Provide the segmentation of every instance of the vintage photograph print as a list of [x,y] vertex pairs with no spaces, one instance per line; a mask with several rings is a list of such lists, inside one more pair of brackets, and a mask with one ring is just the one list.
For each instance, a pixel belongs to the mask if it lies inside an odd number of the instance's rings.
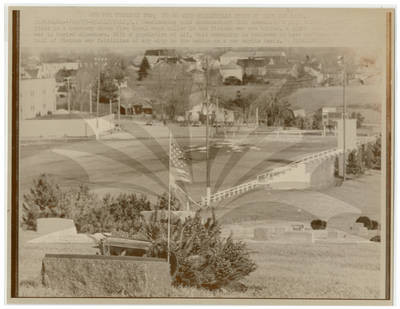
[[9,7],[9,169],[11,191],[8,209],[8,280],[9,302],[79,302],[89,298],[92,304],[107,301],[134,303],[278,304],[287,301],[313,301],[317,303],[390,304],[392,299],[392,231],[393,25],[393,9],[234,8],[44,7]]

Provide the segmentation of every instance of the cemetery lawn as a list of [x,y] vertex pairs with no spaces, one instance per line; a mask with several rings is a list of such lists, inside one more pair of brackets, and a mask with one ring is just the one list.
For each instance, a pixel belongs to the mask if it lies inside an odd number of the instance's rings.
[[[249,288],[242,292],[226,290],[212,291],[193,288],[173,287],[168,295],[152,295],[164,297],[203,297],[244,298],[248,297],[261,298],[362,298],[379,298],[380,272],[380,243],[346,244],[275,244],[263,242],[246,241],[252,257],[257,265],[257,269],[242,281]],[[19,295],[27,297],[64,297],[63,291],[53,290],[43,287],[40,280],[41,261],[46,253],[66,253],[95,254],[96,250],[89,245],[78,245],[68,246],[64,244],[30,245],[25,242],[38,236],[36,232],[21,231],[19,274],[20,285]]]

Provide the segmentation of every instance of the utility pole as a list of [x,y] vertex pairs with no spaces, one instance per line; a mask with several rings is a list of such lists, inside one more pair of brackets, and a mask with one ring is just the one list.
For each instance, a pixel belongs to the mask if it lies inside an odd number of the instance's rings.
[[343,57],[343,181],[345,181],[346,177],[346,97],[345,92],[346,88],[347,76],[344,58],[344,55]]
[[120,126],[120,113],[121,97],[121,87],[120,82],[116,79],[114,79],[114,82],[118,88],[118,114],[117,112],[118,116],[118,126]]
[[259,124],[259,109],[257,105],[256,110],[256,128],[258,128]]
[[98,119],[99,115],[99,106],[100,90],[100,77],[101,73],[99,72],[101,72],[100,65],[98,67],[98,79],[97,92],[96,113]]
[[343,111],[342,110],[343,131],[343,160],[342,164],[343,174],[343,183],[346,179],[346,91],[347,75],[344,55],[338,57],[338,64],[343,66],[342,67],[343,71],[342,72],[343,76],[342,77],[342,99],[343,107],[342,105]]
[[89,91],[89,107],[90,111],[89,112],[91,116],[92,112],[92,88],[90,83],[89,88],[90,86]]
[[121,126],[120,120],[120,116],[121,100],[121,87],[118,83],[118,92],[119,90],[118,99],[118,125]]
[[66,78],[67,82],[67,93],[68,109],[68,113],[71,113],[70,98],[70,77],[68,77]]
[[101,78],[102,65],[106,64],[107,58],[105,57],[96,57],[94,60],[98,67],[98,71],[97,86],[97,95],[96,114],[98,118],[99,116],[99,105],[100,96]]
[[110,97],[109,102],[109,113],[112,114],[112,100]]
[[207,207],[210,203],[211,192],[210,179],[210,169],[209,156],[210,158],[209,149],[209,96],[208,92],[209,80],[209,69],[208,58],[206,58],[206,85],[205,89],[206,105],[206,201]]

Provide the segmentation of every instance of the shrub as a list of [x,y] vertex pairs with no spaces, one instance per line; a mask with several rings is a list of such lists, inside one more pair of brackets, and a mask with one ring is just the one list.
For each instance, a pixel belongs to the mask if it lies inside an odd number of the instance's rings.
[[64,193],[60,203],[64,205],[63,208],[66,209],[66,217],[74,220],[76,227],[78,232],[84,232],[83,227],[85,224],[84,218],[85,218],[87,212],[89,212],[97,208],[101,202],[99,198],[95,194],[91,193],[86,185],[79,185],[78,188],[71,188]]
[[369,229],[372,230],[377,230],[379,227],[379,225],[377,221],[373,220],[371,220],[371,224]]
[[141,229],[141,217],[140,212],[142,211],[151,209],[151,204],[144,195],[137,196],[136,194],[120,194],[115,197],[108,194],[103,199],[98,206],[88,207],[80,213],[82,215],[73,218],[79,228],[79,232],[92,233],[103,232],[122,231],[130,235],[136,234]]
[[[177,219],[171,222],[171,238],[170,247],[172,255],[176,260],[176,270],[173,274],[173,281],[174,285],[199,287],[206,288],[211,290],[220,288],[236,282],[251,273],[256,268],[255,264],[251,259],[244,243],[233,241],[232,237],[224,238],[221,237],[221,229],[214,215],[205,222],[202,222],[199,212],[193,218],[186,218],[184,222]],[[143,224],[142,232],[152,244],[148,252],[148,256],[166,258],[167,257],[168,247],[167,239],[168,229],[167,222],[158,220],[156,211],[150,221]]]
[[33,180],[33,186],[28,193],[23,196],[22,220],[21,224],[24,229],[36,230],[36,221],[38,218],[55,217],[66,217],[67,211],[64,204],[59,201],[63,199],[63,193],[59,187],[45,174],[41,174],[38,178]]
[[381,238],[380,235],[377,235],[373,237],[369,240],[371,241],[376,242],[381,242]]
[[311,221],[311,226],[313,230],[325,230],[327,225],[327,222],[319,219],[316,219]]
[[381,168],[381,137],[379,137],[373,145],[372,150],[374,159],[373,160],[374,164],[374,168],[380,170]]
[[379,225],[377,221],[373,220],[366,216],[361,216],[355,221],[358,223],[363,223],[364,227],[368,229],[369,230],[377,230]]
[[365,168],[362,155],[362,151],[363,150],[359,149],[358,150],[354,150],[350,152],[347,159],[346,168],[346,172],[347,174],[360,175],[364,173],[365,172]]
[[46,217],[57,217],[73,219],[78,232],[94,233],[99,232],[110,232],[114,230],[121,230],[130,234],[136,233],[141,229],[140,217],[140,212],[144,210],[151,210],[151,205],[145,196],[133,194],[121,194],[115,197],[108,195],[101,201],[95,194],[90,192],[88,187],[83,185],[67,190],[63,190],[51,180],[49,176],[43,174],[34,180],[33,186],[28,194],[24,195],[22,222],[22,226],[27,229],[36,229],[36,219]]
[[[168,210],[168,193],[166,192],[159,196],[157,202],[155,206],[155,209],[162,210]],[[171,200],[170,202],[171,210],[180,210],[181,208],[181,204],[180,202],[174,194],[171,194]]]
[[356,221],[356,223],[363,223],[364,227],[368,228],[371,224],[371,221],[369,217],[365,216],[360,216]]

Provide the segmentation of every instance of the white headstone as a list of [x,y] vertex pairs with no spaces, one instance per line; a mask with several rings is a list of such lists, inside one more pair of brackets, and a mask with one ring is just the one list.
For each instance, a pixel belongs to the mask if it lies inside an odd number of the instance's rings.
[[58,218],[40,218],[38,219],[37,220],[37,232],[41,234],[47,234],[59,231],[65,230],[69,230],[71,232],[69,233],[77,234],[74,222],[72,219]]

